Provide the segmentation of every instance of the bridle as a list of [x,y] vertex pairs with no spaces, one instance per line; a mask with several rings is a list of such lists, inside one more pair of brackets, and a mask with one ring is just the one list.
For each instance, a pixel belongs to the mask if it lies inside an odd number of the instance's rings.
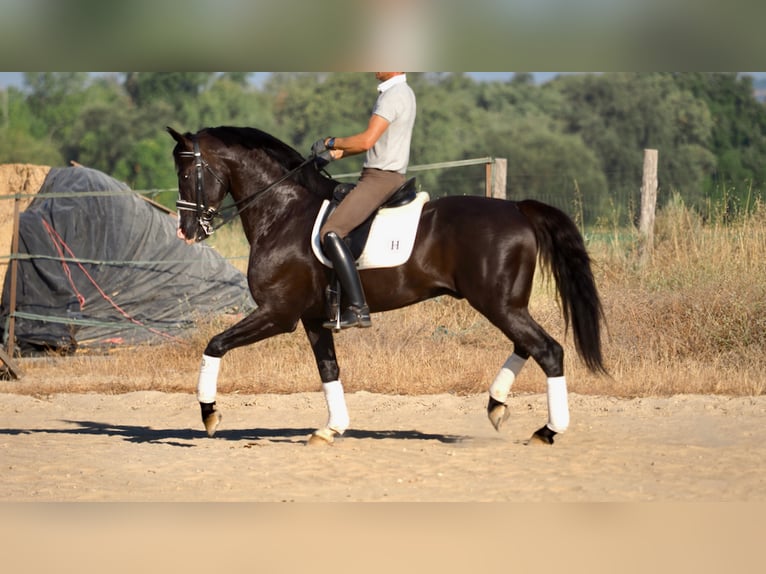
[[193,157],[195,160],[195,203],[189,202],[179,198],[176,203],[176,207],[177,211],[192,211],[196,212],[199,225],[202,229],[206,237],[211,235],[215,229],[213,225],[213,219],[219,215],[218,211],[214,208],[205,206],[204,202],[203,179],[203,169],[207,169],[221,185],[225,185],[223,179],[211,169],[209,165],[202,157],[196,136],[193,141],[193,151],[181,151],[177,153],[181,157]]
[[[312,162],[314,158],[310,156],[295,168],[289,171],[268,186],[236,202],[231,206],[232,212],[223,216],[217,209],[205,205],[204,201],[203,178],[203,170],[207,170],[221,185],[225,185],[223,178],[218,175],[202,157],[197,137],[193,136],[193,151],[180,151],[176,154],[180,157],[193,157],[195,161],[195,199],[194,203],[179,198],[176,203],[176,211],[194,211],[197,216],[197,222],[207,238],[217,229],[225,225],[235,218],[251,205],[261,195],[287,179]],[[213,219],[220,218],[220,223],[213,225]]]

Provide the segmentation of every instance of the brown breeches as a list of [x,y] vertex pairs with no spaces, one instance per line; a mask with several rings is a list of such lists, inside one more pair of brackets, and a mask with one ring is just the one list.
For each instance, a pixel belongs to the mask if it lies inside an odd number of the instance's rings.
[[320,238],[322,242],[327,232],[334,231],[339,237],[344,238],[355,228],[362,223],[396,191],[405,182],[405,175],[395,172],[367,168],[362,171],[361,176],[356,186],[333,212],[320,230]]

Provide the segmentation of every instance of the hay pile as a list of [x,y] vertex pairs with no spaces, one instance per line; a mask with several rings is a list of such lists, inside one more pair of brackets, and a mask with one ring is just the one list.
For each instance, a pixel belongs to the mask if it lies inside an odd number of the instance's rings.
[[[0,168],[0,286],[2,286],[9,263],[8,256],[11,250],[13,226],[14,201],[11,196],[18,193],[26,195],[37,194],[51,167],[28,164],[2,164]],[[33,198],[25,197],[20,200],[19,211],[24,211]]]

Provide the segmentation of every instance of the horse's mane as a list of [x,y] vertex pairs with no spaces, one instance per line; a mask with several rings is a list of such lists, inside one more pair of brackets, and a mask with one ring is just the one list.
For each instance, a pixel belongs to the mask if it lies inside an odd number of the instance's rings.
[[[249,149],[258,149],[263,151],[287,171],[297,168],[306,159],[293,148],[277,138],[257,128],[245,127],[220,126],[202,130],[218,139],[227,146],[237,145]],[[294,181],[313,192],[323,196],[329,197],[332,189],[337,182],[322,174],[312,163],[291,177]]]

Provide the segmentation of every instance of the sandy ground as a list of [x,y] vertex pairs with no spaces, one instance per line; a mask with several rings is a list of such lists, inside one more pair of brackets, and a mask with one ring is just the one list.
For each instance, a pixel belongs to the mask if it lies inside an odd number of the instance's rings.
[[65,394],[41,398],[0,393],[0,501],[598,501],[766,501],[766,397],[738,398],[712,396],[624,399],[570,395],[571,428],[551,446],[525,444],[530,434],[546,420],[545,395],[524,395],[512,397],[512,417],[498,434],[485,417],[485,396],[430,395],[410,397],[355,393],[347,394],[353,427],[331,447],[306,446],[307,435],[326,420],[325,400],[319,392],[290,395],[218,395],[224,418],[215,439],[204,436],[194,395],[138,392],[119,395]]

